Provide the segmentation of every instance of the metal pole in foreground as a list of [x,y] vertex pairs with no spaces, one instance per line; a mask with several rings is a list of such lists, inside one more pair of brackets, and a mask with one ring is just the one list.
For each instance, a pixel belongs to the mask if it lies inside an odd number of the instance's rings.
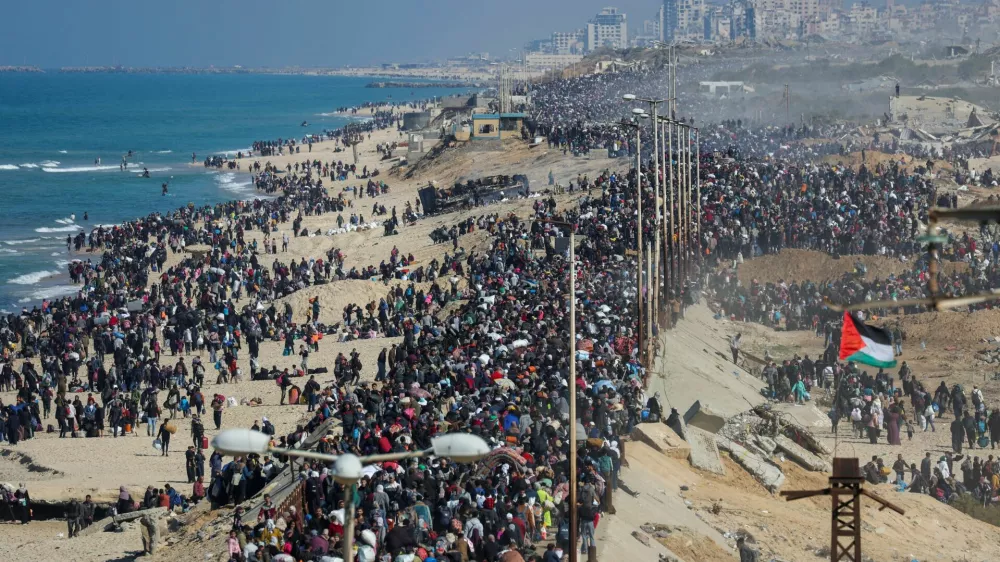
[[[668,199],[669,191],[667,186],[670,171],[670,151],[667,142],[667,136],[666,123],[665,120],[659,124],[664,142],[664,155],[662,205],[661,243],[663,246],[661,254],[661,259],[663,266],[663,278],[660,289],[664,294],[661,295],[661,308],[666,310],[669,306],[669,299],[666,298],[669,290],[669,285],[672,280],[670,273],[670,262],[669,251],[670,241],[668,231],[668,225],[670,224]],[[669,312],[665,317],[669,319]]]
[[575,236],[574,227],[570,224],[570,248],[569,252],[570,268],[569,290],[570,294],[570,362],[568,391],[569,415],[569,487],[568,504],[570,524],[569,529],[569,562],[577,562],[578,517],[577,508],[577,452],[576,429],[576,356],[575,343],[576,337],[575,302]]
[[344,520],[344,540],[342,556],[345,561],[350,561],[354,559],[353,552],[353,545],[355,526],[355,509],[353,499],[355,482],[344,486]]
[[692,162],[691,157],[691,127],[686,124],[684,137],[685,143],[685,177],[683,201],[684,201],[684,216],[683,220],[684,228],[684,248],[683,261],[684,266],[683,281],[685,284],[688,278],[690,261],[690,243],[691,221],[690,213],[691,205],[691,166]]
[[688,151],[690,142],[690,131],[687,125],[682,125],[681,129],[683,133],[682,158],[682,166],[683,176],[680,185],[680,209],[681,211],[679,220],[680,224],[680,259],[681,275],[679,280],[680,284],[680,290],[677,297],[682,300],[683,289],[683,285],[686,281],[687,273],[688,245],[688,202],[690,179],[690,164]]
[[676,282],[676,273],[674,267],[674,261],[676,254],[676,248],[674,238],[674,234],[676,222],[674,216],[674,189],[673,172],[674,168],[673,157],[673,129],[674,125],[672,120],[668,120],[666,124],[668,133],[668,146],[667,155],[669,160],[668,171],[668,202],[667,200],[669,228],[667,245],[668,244],[669,252],[666,258],[668,265],[668,275],[671,282],[669,286],[670,290],[673,291],[673,286]]
[[[653,115],[651,122],[651,127],[653,134],[653,145],[654,185],[652,190],[654,197],[654,210],[658,210],[656,203],[660,190],[659,163],[661,156],[659,153],[659,148],[657,116],[657,109],[659,104],[659,100],[654,100],[649,103],[652,105]],[[658,321],[658,315],[654,304],[658,290],[658,283],[654,282],[654,278],[651,270],[649,274],[649,283],[650,287],[647,298],[647,341],[651,341],[652,337],[652,322]],[[654,217],[659,213],[654,212]]]
[[701,196],[700,173],[700,140],[699,129],[695,128],[695,152],[696,190],[696,195],[697,199],[696,206],[696,218],[695,222],[697,239],[697,248],[700,262],[702,255],[702,243],[700,223],[701,219]]
[[637,214],[637,267],[636,271],[637,277],[637,340],[640,362],[645,366],[643,358],[644,341],[642,291],[643,287],[643,240],[642,236],[643,230],[641,175],[641,127],[637,126],[636,131],[637,142],[636,147]]

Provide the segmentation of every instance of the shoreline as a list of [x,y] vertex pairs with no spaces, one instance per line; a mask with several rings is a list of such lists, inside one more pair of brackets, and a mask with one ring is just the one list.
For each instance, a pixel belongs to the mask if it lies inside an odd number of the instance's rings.
[[[300,162],[307,158],[329,158],[334,155],[333,161],[346,161],[351,159],[351,152],[347,150],[335,151],[339,144],[338,138],[324,138],[314,144],[313,153],[304,152],[267,156],[254,155],[236,159],[237,151],[211,152],[210,156],[226,155],[228,161],[237,162],[243,169],[229,169],[225,166],[219,167],[205,166],[203,160],[182,162],[180,168],[193,172],[202,170],[207,178],[211,178],[217,174],[234,174],[238,177],[249,178],[253,174],[248,168],[255,161],[280,167]],[[60,266],[58,271],[45,270],[49,274],[36,279],[32,278],[30,283],[19,282],[41,274],[42,270],[28,272],[5,282],[37,295],[46,292],[45,296],[13,298],[10,303],[12,310],[0,309],[0,314],[19,314],[48,302],[76,294],[82,289],[81,285],[73,284],[67,269],[68,263]],[[375,111],[388,110],[402,114],[402,106],[427,103],[430,99],[421,99],[408,102],[395,103],[382,101],[360,106],[337,109],[326,114],[358,122],[369,122]],[[359,171],[365,164],[371,169],[377,169],[377,161],[365,162],[362,154],[374,153],[374,144],[399,140],[404,137],[393,129],[379,129],[365,135],[365,140],[359,147]],[[242,196],[220,188],[225,193],[214,203],[199,206],[200,209],[237,202],[263,201],[280,197],[280,193],[266,193],[251,184]],[[188,206],[183,205],[163,212],[153,211],[114,223],[88,225],[74,222],[79,229],[69,234],[74,236],[82,232],[88,236],[98,228],[110,229],[147,218],[150,214],[157,213],[168,215]],[[79,251],[72,249],[65,252],[65,260],[100,261],[103,252],[89,252],[86,245]],[[53,241],[62,246],[65,241],[64,233],[53,235]],[[329,183],[328,187],[343,183],[361,182],[365,180],[351,178],[345,182]],[[349,125],[344,124],[329,131],[340,131]]]

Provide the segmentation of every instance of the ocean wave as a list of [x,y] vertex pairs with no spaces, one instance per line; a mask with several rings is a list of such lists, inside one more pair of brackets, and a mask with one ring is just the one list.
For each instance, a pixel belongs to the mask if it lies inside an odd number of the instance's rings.
[[57,219],[54,221],[60,224],[69,225],[71,225],[75,223],[75,215],[71,215],[71,216],[65,218]]
[[8,281],[9,284],[26,285],[33,285],[48,277],[59,274],[59,271],[49,271],[39,271],[26,274],[16,277]]
[[4,241],[5,244],[10,245],[16,245],[27,244],[36,242],[40,241],[40,238],[31,238],[33,239],[11,240]]
[[103,171],[120,170],[119,165],[100,165],[98,166],[85,166],[64,168],[46,167],[41,168],[44,172],[61,173],[88,172]]
[[80,290],[80,286],[68,285],[58,285],[38,289],[31,294],[31,299],[36,300],[41,300],[64,296],[73,294]]
[[172,150],[159,150],[161,151],[157,151],[154,153],[161,154],[169,154],[173,152]]
[[0,170],[17,170],[20,168],[16,165],[10,164],[0,164]]
[[78,225],[71,225],[60,227],[44,227],[36,228],[34,232],[43,233],[65,233],[74,232],[83,229]]
[[15,255],[19,253],[17,250],[5,248],[0,248],[0,254],[6,254]]
[[65,268],[70,264],[70,260],[57,260],[56,262],[55,260],[55,265],[60,268]]
[[[173,168],[167,167],[161,168],[147,168],[148,171],[152,173],[155,172],[162,172],[169,171]],[[134,173],[142,173],[142,169],[131,167],[127,171]]]
[[66,150],[59,150],[58,152],[61,154],[66,154],[69,152]]
[[21,168],[26,168],[31,169],[40,167],[39,166],[39,164],[31,163],[23,163],[18,166]]
[[229,150],[217,151],[212,154],[234,155],[240,152],[245,154],[253,151],[251,148],[238,148],[240,149]]
[[215,180],[223,190],[229,191],[235,193],[242,193],[252,189],[252,182],[248,179],[244,180],[240,180],[235,173],[225,173],[216,176]]
[[47,161],[43,161],[40,165],[44,168],[51,168],[58,167],[61,163],[62,162],[52,160],[48,160]]

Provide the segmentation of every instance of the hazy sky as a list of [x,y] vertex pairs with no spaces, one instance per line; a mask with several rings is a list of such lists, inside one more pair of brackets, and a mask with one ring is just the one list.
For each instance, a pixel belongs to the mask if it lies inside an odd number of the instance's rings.
[[628,14],[630,26],[638,26],[657,12],[658,0],[410,0],[373,1],[369,0],[240,0],[135,0],[128,2],[113,0],[31,0],[4,2],[4,32],[0,34],[0,65],[25,64],[48,68],[61,66],[122,64],[132,66],[291,66],[321,66],[360,65],[384,62],[413,62],[463,54],[473,51],[489,51],[493,57],[555,31],[581,27],[604,6],[615,6]]

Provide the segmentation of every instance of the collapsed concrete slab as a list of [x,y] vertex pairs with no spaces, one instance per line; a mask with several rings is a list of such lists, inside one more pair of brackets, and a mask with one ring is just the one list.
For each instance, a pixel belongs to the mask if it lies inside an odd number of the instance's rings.
[[795,420],[804,417],[811,427],[816,428],[818,410],[814,407],[795,409],[787,404],[773,405],[773,409],[787,415],[775,415],[771,407],[754,407],[754,412],[763,419],[775,422],[780,430],[787,428],[794,429],[810,449],[824,455],[831,455],[832,453],[828,446],[815,436],[809,428]]
[[774,440],[766,436],[756,435],[755,438],[757,446],[767,455],[772,455],[777,447],[777,445]]
[[725,475],[725,468],[720,458],[717,444],[714,435],[695,426],[687,426],[686,432],[690,449],[690,463],[695,468],[721,475]]
[[830,463],[800,446],[787,437],[780,434],[775,440],[776,447],[784,452],[788,457],[808,470],[816,472],[831,472],[832,470]]
[[636,425],[631,435],[632,440],[643,442],[669,457],[681,460],[687,460],[690,455],[690,445],[685,441],[670,427],[661,423],[645,423]]
[[695,401],[683,416],[685,424],[690,427],[696,427],[705,431],[711,434],[715,434],[719,432],[725,424],[725,418],[713,412],[707,404],[703,404],[699,401]]
[[155,508],[140,510],[124,514],[120,514],[102,519],[96,522],[79,532],[78,536],[86,536],[101,531],[111,530],[116,526],[126,522],[137,520],[146,515],[150,515],[156,519],[167,514],[168,512],[167,508],[159,507]]
[[728,452],[732,458],[766,488],[773,493],[779,490],[784,483],[785,477],[781,470],[767,462],[761,457],[729,439],[722,436],[716,435],[715,440],[719,448]]

